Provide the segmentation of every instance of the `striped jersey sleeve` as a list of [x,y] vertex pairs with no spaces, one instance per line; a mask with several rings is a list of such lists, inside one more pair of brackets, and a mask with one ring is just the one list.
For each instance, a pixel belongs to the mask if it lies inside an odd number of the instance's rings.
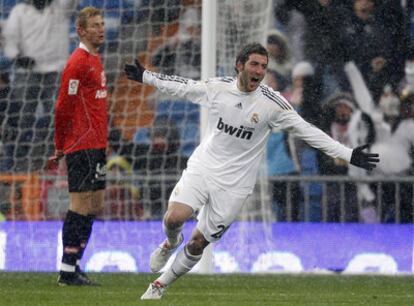
[[293,111],[294,110],[290,103],[283,97],[278,93],[268,87],[269,86],[264,85],[260,85],[260,88],[263,95],[274,103],[283,110],[289,111]]
[[197,81],[177,76],[161,74],[146,70],[143,76],[143,82],[146,84],[151,85],[158,89],[161,92],[165,94],[185,99],[197,104],[204,105],[208,104],[208,82],[202,81]]

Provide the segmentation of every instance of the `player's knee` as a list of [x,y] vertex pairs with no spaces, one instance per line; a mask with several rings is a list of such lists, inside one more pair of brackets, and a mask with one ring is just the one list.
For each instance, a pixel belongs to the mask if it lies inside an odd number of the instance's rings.
[[187,221],[193,214],[193,209],[189,206],[181,203],[171,202],[170,201],[168,208],[168,209],[164,216],[164,225],[170,229],[176,229],[182,226],[186,220]]
[[187,248],[190,254],[195,255],[200,255],[202,254],[204,249],[209,243],[205,239],[203,236],[198,236],[196,237],[192,237],[190,241],[187,244]]
[[178,214],[174,212],[167,212],[165,216],[164,217],[164,223],[166,227],[170,229],[174,229],[178,228],[182,226],[184,221],[180,218],[179,214]]

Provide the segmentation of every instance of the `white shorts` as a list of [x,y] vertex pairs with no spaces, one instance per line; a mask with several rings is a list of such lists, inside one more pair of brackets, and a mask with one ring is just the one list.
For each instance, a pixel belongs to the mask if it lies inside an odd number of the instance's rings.
[[173,190],[169,199],[170,202],[176,202],[188,205],[195,211],[199,211],[198,218],[197,229],[202,233],[207,241],[212,242],[218,241],[231,225],[240,212],[249,195],[250,194],[237,193],[218,187],[207,178],[200,175],[185,171]]

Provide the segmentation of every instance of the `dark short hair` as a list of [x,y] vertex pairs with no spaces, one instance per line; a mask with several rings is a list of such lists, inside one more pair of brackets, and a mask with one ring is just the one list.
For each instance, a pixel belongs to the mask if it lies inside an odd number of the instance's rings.
[[236,65],[235,69],[238,74],[237,65],[240,61],[243,65],[244,64],[248,61],[249,56],[252,54],[259,54],[267,57],[268,59],[268,53],[265,47],[259,43],[252,43],[245,45],[240,51],[237,56],[236,61]]

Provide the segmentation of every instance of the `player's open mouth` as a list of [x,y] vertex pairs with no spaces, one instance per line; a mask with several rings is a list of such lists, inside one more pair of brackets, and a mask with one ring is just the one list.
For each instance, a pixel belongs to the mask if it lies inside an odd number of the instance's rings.
[[256,77],[252,77],[251,80],[253,83],[256,83],[260,81],[260,78]]

